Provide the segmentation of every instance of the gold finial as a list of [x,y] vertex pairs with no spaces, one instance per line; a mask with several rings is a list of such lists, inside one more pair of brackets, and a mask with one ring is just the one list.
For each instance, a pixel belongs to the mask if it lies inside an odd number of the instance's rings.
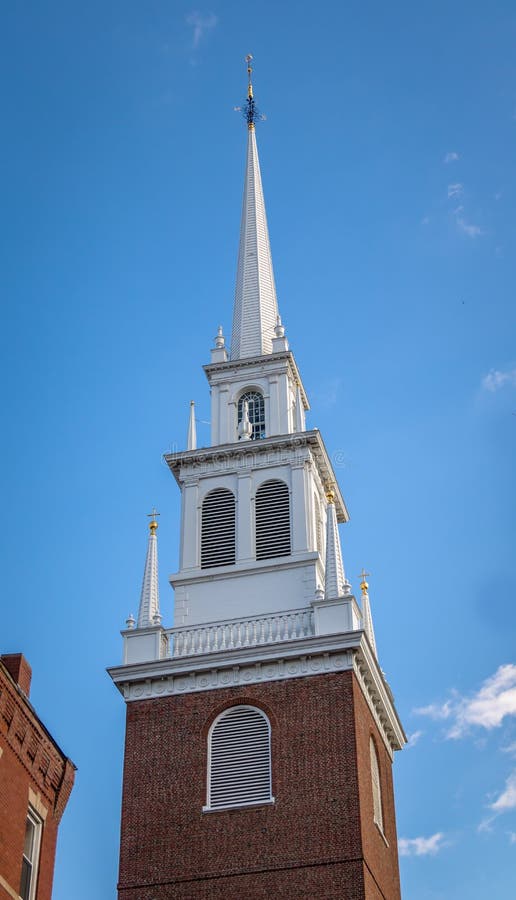
[[370,573],[367,573],[363,567],[362,571],[359,576],[361,579],[360,586],[363,594],[367,593],[369,585],[366,579],[369,577]]
[[149,524],[149,528],[152,536],[155,534],[158,527],[158,524],[155,518],[161,514],[155,510],[154,506],[152,512],[147,516],[152,519]]

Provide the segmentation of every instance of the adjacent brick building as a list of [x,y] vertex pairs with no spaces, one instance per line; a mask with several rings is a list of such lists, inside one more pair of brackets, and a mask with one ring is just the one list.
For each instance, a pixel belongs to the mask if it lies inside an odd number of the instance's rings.
[[306,428],[307,397],[278,312],[255,134],[257,115],[250,80],[247,101],[248,145],[231,348],[228,354],[220,327],[206,372],[211,392],[211,445],[197,449],[194,408],[192,403],[186,450],[164,457],[182,493],[179,571],[169,578],[175,591],[174,628],[162,628],[158,589],[157,520],[153,514],[137,621],[130,615],[125,632],[123,664],[109,671],[127,703],[119,884],[119,900],[258,900],[262,898],[345,900],[399,900],[400,894],[392,771],[393,756],[406,740],[378,659],[366,575],[362,572],[360,605],[344,572],[338,524],[350,518],[320,433]]
[[31,668],[22,654],[7,654],[0,657],[0,898],[13,898],[25,900],[50,900],[51,896],[58,827],[73,786],[75,767],[54,740],[30,703]]

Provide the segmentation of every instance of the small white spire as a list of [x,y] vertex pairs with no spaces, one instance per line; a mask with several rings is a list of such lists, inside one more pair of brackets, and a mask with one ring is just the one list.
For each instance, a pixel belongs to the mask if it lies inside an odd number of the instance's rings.
[[217,334],[214,340],[214,346],[211,350],[211,359],[212,363],[217,363],[224,362],[229,358],[225,344],[225,337],[224,337],[222,325],[219,325]]
[[140,601],[137,624],[137,628],[144,628],[160,624],[161,618],[159,604],[158,562],[157,545],[157,538],[156,533],[158,525],[155,517],[159,515],[154,508],[150,516],[151,520],[149,524],[150,531]]
[[187,439],[187,450],[195,450],[197,447],[196,424],[195,417],[195,404],[193,400],[190,403],[190,409],[188,430]]
[[249,418],[249,410],[248,401],[244,399],[242,406],[242,417],[238,427],[239,440],[246,441],[251,440],[252,436],[253,428]]
[[360,574],[361,582],[361,599],[363,622],[364,630],[375,656],[377,657],[377,650],[373,623],[368,590],[369,586],[367,580],[368,575],[363,568]]
[[278,314],[275,327],[274,328],[274,335],[272,338],[272,352],[276,353],[277,352],[287,351],[289,348],[288,340],[285,334],[285,329],[282,323],[280,315]]
[[327,511],[326,561],[325,568],[325,600],[338,599],[350,593],[350,585],[345,576],[335,507],[333,491],[329,490],[326,495],[328,500]]
[[219,325],[217,333],[215,340],[215,348],[220,349],[224,348],[225,344],[225,338],[223,334],[223,330],[222,325]]
[[304,432],[306,428],[305,414],[300,385],[298,382],[296,389],[295,421],[295,428],[296,432]]

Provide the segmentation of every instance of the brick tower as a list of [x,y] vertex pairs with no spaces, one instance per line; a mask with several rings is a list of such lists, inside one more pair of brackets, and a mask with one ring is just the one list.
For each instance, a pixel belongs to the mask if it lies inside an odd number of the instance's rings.
[[180,567],[170,580],[175,591],[174,628],[161,626],[157,576],[157,520],[152,517],[138,620],[129,617],[124,633],[124,664],[109,670],[127,705],[119,884],[119,900],[167,900],[171,898],[332,898],[350,900],[400,897],[392,771],[393,754],[406,742],[391,693],[378,662],[365,572],[360,606],[344,573],[338,526],[349,517],[319,430],[306,430],[307,397],[279,315],[255,135],[256,113],[248,58],[248,96],[244,112],[249,131],[231,346],[229,354],[220,328],[205,371],[211,390],[211,446],[197,448],[192,405],[186,450],[165,457],[182,496]]

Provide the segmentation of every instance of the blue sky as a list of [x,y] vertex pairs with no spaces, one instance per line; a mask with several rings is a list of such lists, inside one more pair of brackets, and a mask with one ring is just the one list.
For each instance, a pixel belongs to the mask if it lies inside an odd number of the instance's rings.
[[189,400],[197,400],[199,442],[208,442],[209,399],[203,371],[219,321],[230,331],[246,134],[235,107],[245,98],[245,53],[255,54],[255,97],[267,116],[258,136],[280,309],[312,406],[308,424],[321,428],[352,516],[342,533],[346,572],[358,592],[357,572],[367,566],[380,656],[411,742],[394,762],[403,895],[414,900],[512,899],[516,848],[516,587],[514,493],[516,418],[515,266],[516,12],[513,2],[286,2],[190,4],[158,1],[48,2],[5,6],[1,41],[3,212],[2,235],[3,363],[3,652],[23,650],[33,667],[32,701],[55,737],[78,765],[76,786],[61,826],[54,900],[115,898],[125,706],[104,670],[121,659],[120,627],[137,606],[146,546],[147,514],[155,503],[161,513],[159,535],[162,611],[171,624],[173,595],[166,578],[177,566],[179,495],[161,454],[185,443]]

